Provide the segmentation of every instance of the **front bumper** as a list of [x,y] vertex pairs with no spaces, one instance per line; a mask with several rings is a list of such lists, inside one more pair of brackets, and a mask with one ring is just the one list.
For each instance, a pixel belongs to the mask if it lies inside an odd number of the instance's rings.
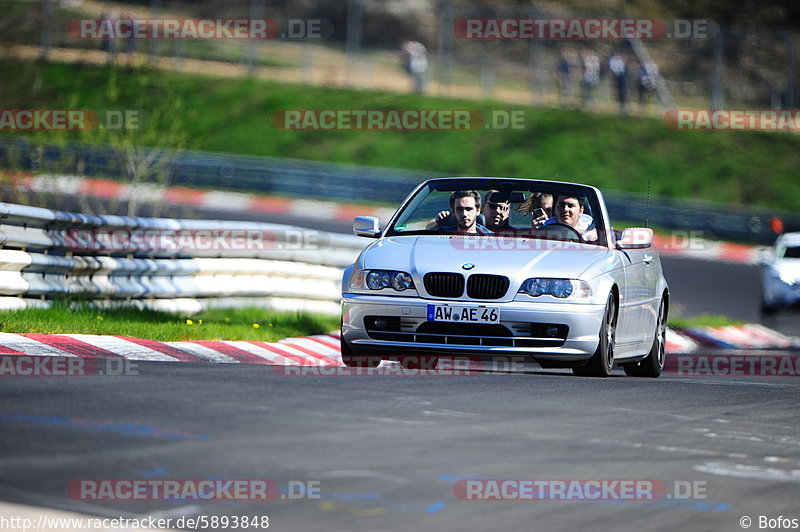
[[[353,294],[344,294],[342,300],[342,338],[354,354],[388,356],[410,353],[425,353],[443,356],[471,356],[485,358],[504,356],[524,357],[539,361],[566,362],[584,362],[593,355],[599,343],[599,332],[605,311],[605,305],[578,303],[532,302],[474,302],[457,300],[431,300],[414,297],[394,297]],[[469,342],[457,336],[449,336],[436,342],[430,342],[431,335],[415,334],[416,328],[427,321],[427,305],[446,303],[456,305],[468,304],[498,307],[500,324],[506,326],[512,334],[507,345],[475,345],[475,338],[469,338]],[[399,317],[404,325],[403,330],[406,334],[397,335],[404,340],[374,339],[365,329],[364,316]],[[516,345],[536,343],[526,339],[530,333],[521,331],[521,325],[539,323],[566,325],[568,329],[567,337],[563,341],[537,342],[545,345],[534,347]]]

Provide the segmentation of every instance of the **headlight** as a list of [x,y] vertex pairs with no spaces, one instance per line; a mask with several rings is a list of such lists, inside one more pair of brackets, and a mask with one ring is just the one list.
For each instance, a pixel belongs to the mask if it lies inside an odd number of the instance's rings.
[[373,290],[382,290],[386,288],[392,288],[396,291],[400,292],[414,288],[413,280],[408,273],[399,271],[379,270],[359,270],[352,276],[349,289],[354,290],[362,290],[366,289]]
[[787,284],[791,285],[795,283],[796,279],[796,275],[792,272],[786,271],[782,271],[784,272],[780,272],[779,276],[781,281]]
[[531,278],[523,282],[521,287],[518,293],[525,293],[532,297],[537,297],[543,295],[551,295],[557,298],[563,299],[571,297],[574,299],[582,299],[591,297],[592,293],[591,287],[585,281],[566,279],[536,278]]

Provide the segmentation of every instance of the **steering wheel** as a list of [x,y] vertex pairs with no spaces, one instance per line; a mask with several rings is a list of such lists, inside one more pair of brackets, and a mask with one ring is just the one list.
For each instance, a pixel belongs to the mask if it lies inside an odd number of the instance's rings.
[[582,235],[574,228],[568,225],[557,222],[543,226],[535,230],[535,234],[549,240],[567,241],[574,242],[583,242]]

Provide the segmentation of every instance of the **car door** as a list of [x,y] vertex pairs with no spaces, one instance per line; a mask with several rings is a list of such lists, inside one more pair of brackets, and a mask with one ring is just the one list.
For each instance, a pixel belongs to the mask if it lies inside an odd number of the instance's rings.
[[621,293],[620,315],[622,319],[618,329],[617,343],[621,345],[641,343],[646,337],[647,306],[652,298],[652,294],[655,290],[654,285],[656,278],[653,274],[652,263],[656,254],[652,248],[645,249],[632,249],[620,250],[625,268],[625,285]]

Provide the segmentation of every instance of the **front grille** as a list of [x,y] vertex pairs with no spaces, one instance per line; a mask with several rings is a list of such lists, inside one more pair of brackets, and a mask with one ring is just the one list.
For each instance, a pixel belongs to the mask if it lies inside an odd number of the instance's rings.
[[378,331],[374,326],[373,315],[365,318],[367,333],[371,339],[387,341],[455,346],[476,346],[534,348],[557,348],[565,343],[569,329],[567,325],[546,323],[514,322],[507,322],[500,324],[480,324],[426,321],[419,318],[401,318],[398,325],[395,321],[391,326]]
[[467,293],[470,298],[475,299],[499,299],[505,295],[509,286],[509,279],[504,276],[481,274],[474,274],[469,277],[467,283]]
[[432,272],[427,274],[423,277],[425,288],[429,295],[436,297],[456,298],[462,296],[464,291],[464,276],[458,273],[436,272]]

